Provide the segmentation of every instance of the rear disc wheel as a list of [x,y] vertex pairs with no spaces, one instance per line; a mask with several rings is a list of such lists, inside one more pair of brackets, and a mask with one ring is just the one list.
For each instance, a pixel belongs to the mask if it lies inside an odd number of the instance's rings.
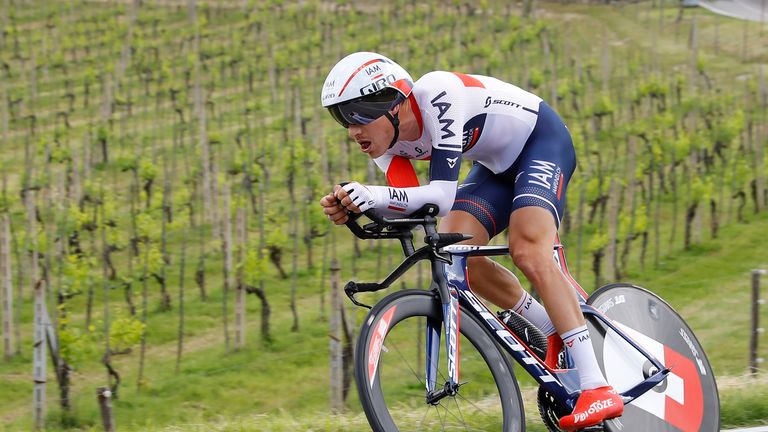
[[[655,431],[662,432],[715,432],[720,430],[720,412],[719,397],[714,375],[705,353],[692,331],[684,321],[665,301],[646,289],[629,284],[619,283],[604,286],[593,293],[588,302],[607,316],[635,341],[672,371],[665,380],[627,405],[622,416],[604,423],[605,430],[613,432]],[[624,391],[656,372],[650,363],[616,333],[594,317],[588,316],[587,322],[598,362],[608,382],[619,392]]]

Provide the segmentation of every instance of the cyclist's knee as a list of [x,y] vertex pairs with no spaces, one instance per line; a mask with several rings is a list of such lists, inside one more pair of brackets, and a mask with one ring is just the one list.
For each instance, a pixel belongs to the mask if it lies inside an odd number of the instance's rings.
[[540,280],[540,273],[551,270],[547,267],[553,264],[553,260],[552,255],[550,251],[542,246],[532,242],[521,242],[514,243],[514,245],[510,244],[510,254],[516,267],[520,269],[530,281],[535,281]]

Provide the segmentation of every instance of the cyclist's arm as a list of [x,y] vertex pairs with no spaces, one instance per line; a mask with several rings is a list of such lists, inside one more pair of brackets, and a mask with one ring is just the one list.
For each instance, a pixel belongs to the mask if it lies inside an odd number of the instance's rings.
[[440,208],[439,217],[447,214],[452,206],[456,191],[457,182],[433,181],[424,186],[400,188],[383,186],[364,185],[370,192],[374,204],[372,208],[382,212],[384,216],[390,217],[394,216],[403,217],[427,204],[435,204]]
[[386,175],[388,186],[380,186],[366,185],[374,197],[376,210],[384,216],[389,217],[402,217],[428,203],[438,204],[429,193],[428,187],[420,187],[418,178],[410,160],[402,156],[390,154],[385,154],[373,160],[376,164]]
[[[430,134],[433,138],[430,165],[430,184],[422,186],[405,188],[372,186],[373,192],[376,199],[376,208],[384,208],[405,213],[418,209],[425,204],[430,203],[438,205],[440,209],[439,215],[444,217],[450,210],[455,198],[462,155],[462,130],[465,115],[463,105],[456,100],[458,89],[449,85],[439,85],[445,82],[442,72],[437,72],[431,81],[438,84],[433,86],[428,105],[422,107],[422,116],[424,120],[424,127],[429,129]],[[377,165],[382,166],[377,159]]]

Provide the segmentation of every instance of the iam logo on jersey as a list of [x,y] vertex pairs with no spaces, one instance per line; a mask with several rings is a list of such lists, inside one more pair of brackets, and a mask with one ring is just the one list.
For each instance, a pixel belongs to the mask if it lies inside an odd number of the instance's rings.
[[556,195],[558,200],[561,199],[563,179],[562,169],[557,165],[551,162],[540,160],[533,160],[527,171],[528,179],[528,183],[539,186],[551,191],[552,193]]

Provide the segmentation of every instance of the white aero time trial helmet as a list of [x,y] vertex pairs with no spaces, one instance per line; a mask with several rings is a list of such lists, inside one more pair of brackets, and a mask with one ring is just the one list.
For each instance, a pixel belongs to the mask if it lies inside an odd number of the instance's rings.
[[350,124],[361,125],[368,124],[380,117],[385,115],[394,123],[397,134],[397,123],[388,112],[409,96],[413,86],[413,80],[406,70],[396,63],[383,55],[371,52],[357,52],[344,57],[332,68],[325,81],[322,89],[321,100],[323,107],[327,108],[335,120],[347,128]]

